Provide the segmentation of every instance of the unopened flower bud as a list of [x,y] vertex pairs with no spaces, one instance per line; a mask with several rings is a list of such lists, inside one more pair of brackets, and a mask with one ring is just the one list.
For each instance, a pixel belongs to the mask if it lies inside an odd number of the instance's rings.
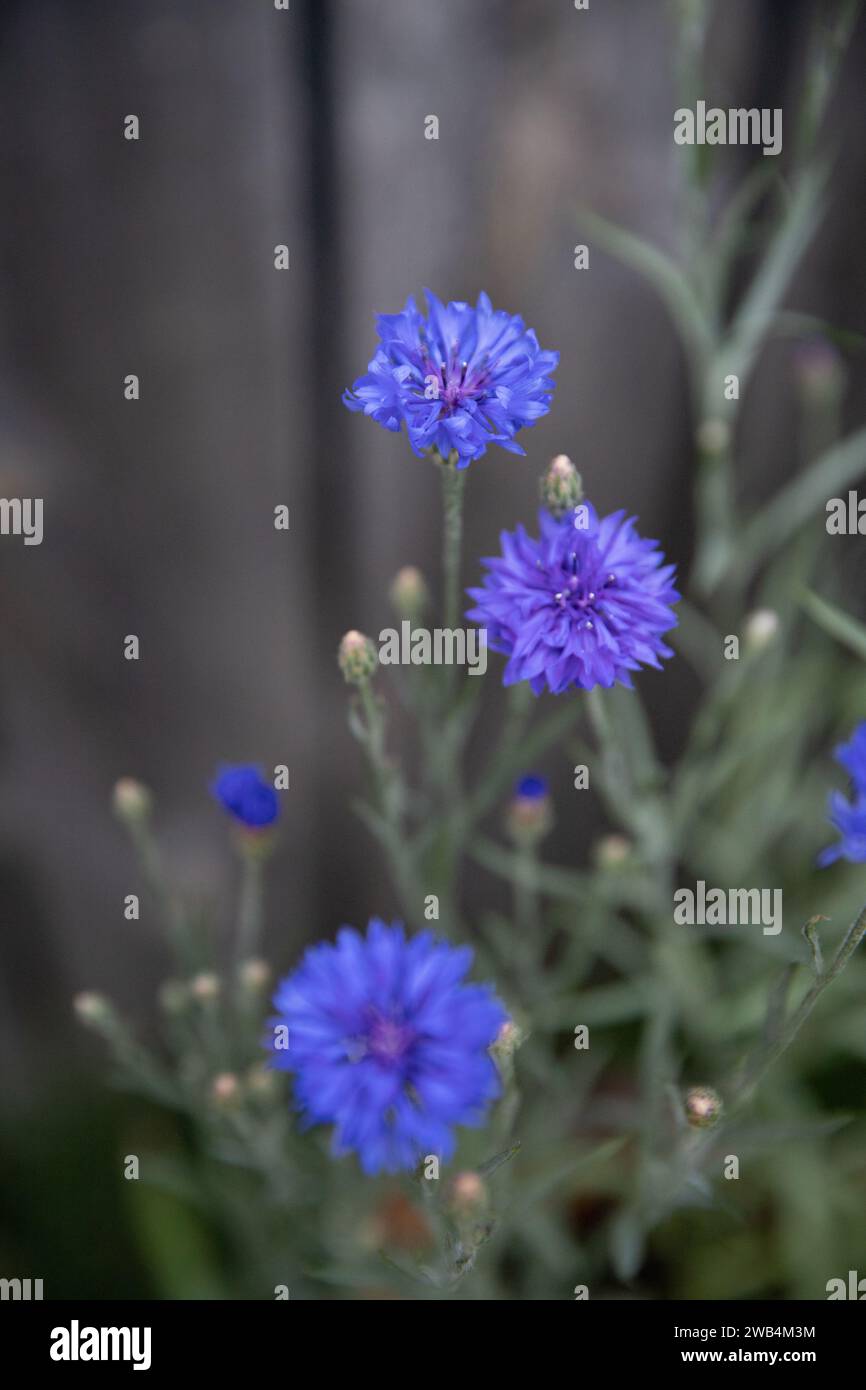
[[426,583],[420,570],[413,566],[407,566],[400,569],[392,582],[389,595],[392,605],[398,616],[413,620],[420,616],[428,605],[429,595]]
[[508,1019],[501,1027],[491,1047],[491,1051],[497,1060],[506,1061],[511,1059],[525,1039],[525,1033],[513,1019]]
[[747,618],[745,626],[745,644],[748,649],[755,651],[762,650],[770,644],[778,632],[779,626],[779,618],[777,613],[770,609],[756,609]]
[[338,664],[347,683],[359,685],[368,681],[375,671],[378,663],[378,657],[372,641],[358,631],[353,630],[346,633],[341,641],[338,652]]
[[722,1100],[716,1091],[709,1087],[701,1086],[691,1088],[687,1093],[685,1099],[685,1113],[689,1125],[696,1128],[708,1128],[714,1125],[719,1118],[723,1107]]
[[509,834],[516,843],[532,844],[552,828],[553,822],[552,806],[546,779],[532,775],[523,778],[517,785],[507,810],[506,823]]
[[229,1106],[237,1102],[240,1097],[241,1091],[239,1080],[235,1074],[226,1072],[215,1077],[211,1085],[211,1098],[214,1103],[220,1106]]
[[211,972],[204,972],[195,976],[190,985],[191,995],[199,1002],[206,1003],[216,1000],[221,992],[221,983],[219,977]]
[[487,1189],[485,1183],[478,1173],[471,1171],[464,1171],[455,1176],[451,1190],[451,1201],[455,1209],[464,1214],[474,1214],[483,1210],[487,1199]]
[[553,459],[540,480],[540,496],[543,507],[553,516],[559,519],[572,510],[581,502],[583,495],[582,479],[571,460],[563,453]]
[[730,428],[726,421],[716,418],[710,418],[702,422],[698,429],[696,439],[699,450],[706,455],[716,456],[724,453],[729,446],[731,434]]
[[241,857],[247,860],[264,863],[270,858],[278,843],[278,837],[276,832],[270,825],[258,829],[237,824],[233,829],[233,838],[235,846]]
[[86,1026],[101,1031],[115,1019],[113,1007],[106,997],[96,992],[86,991],[76,995],[73,1000],[73,1009],[80,1022]]
[[238,978],[242,988],[252,994],[259,993],[265,990],[271,979],[272,972],[270,967],[266,961],[257,958],[253,958],[242,962],[238,969]]
[[152,794],[141,782],[129,777],[125,777],[118,780],[113,789],[112,803],[115,814],[122,820],[128,823],[140,822],[148,817],[152,808]]
[[271,1068],[262,1063],[254,1063],[245,1074],[245,1083],[251,1094],[262,1099],[266,1099],[276,1094],[278,1087],[277,1075]]
[[617,834],[611,834],[601,838],[594,847],[594,857],[599,868],[606,869],[618,868],[627,862],[632,852],[632,845],[627,837]]
[[168,979],[159,986],[158,995],[158,1001],[164,1012],[174,1015],[181,1013],[189,1002],[190,994],[189,988],[184,982],[174,979]]

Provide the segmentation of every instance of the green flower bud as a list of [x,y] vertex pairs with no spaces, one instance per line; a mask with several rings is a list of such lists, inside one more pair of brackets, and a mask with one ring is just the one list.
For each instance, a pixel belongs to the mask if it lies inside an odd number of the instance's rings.
[[220,1074],[213,1079],[210,1090],[210,1098],[215,1105],[221,1108],[226,1108],[234,1105],[241,1099],[241,1088],[239,1080],[235,1074],[226,1072]]
[[745,644],[748,650],[757,651],[763,650],[770,644],[778,632],[779,626],[779,616],[773,609],[756,609],[747,618],[745,626]]
[[451,1189],[451,1206],[462,1215],[478,1215],[485,1209],[488,1197],[486,1184],[479,1174],[473,1171],[462,1171],[455,1176]]
[[266,961],[256,958],[251,958],[241,963],[238,969],[238,977],[241,987],[250,994],[258,994],[266,989],[272,977],[271,969]]
[[582,480],[574,465],[565,454],[554,457],[540,481],[540,494],[542,505],[553,516],[559,520],[578,505],[583,497],[583,489]]
[[516,1052],[526,1039],[529,1034],[513,1019],[508,1019],[501,1027],[490,1049],[495,1060],[500,1063],[510,1063]]
[[126,823],[134,823],[146,820],[150,814],[152,807],[152,794],[144,785],[132,778],[125,777],[118,780],[113,789],[112,803],[115,814]]
[[346,633],[341,641],[338,652],[338,664],[347,683],[358,685],[366,683],[374,673],[378,664],[378,657],[372,641],[358,631],[353,630]]
[[271,856],[278,844],[278,831],[272,826],[268,825],[254,828],[243,825],[238,825],[233,828],[233,838],[236,849],[243,858],[257,862],[265,862]]
[[726,421],[716,418],[710,418],[703,421],[697,431],[696,440],[699,450],[706,455],[715,456],[723,454],[730,445],[731,433],[730,428]]
[[632,842],[626,837],[619,834],[610,834],[601,838],[594,846],[594,856],[597,866],[602,869],[613,869],[618,868],[627,863],[632,853]]
[[527,775],[517,784],[514,795],[508,805],[506,813],[506,830],[515,844],[532,845],[549,832],[553,825],[553,806],[545,779],[534,775]]
[[685,1113],[689,1125],[696,1128],[710,1128],[719,1120],[723,1107],[723,1103],[717,1092],[710,1087],[700,1086],[691,1088],[687,1093],[685,1099]]
[[106,997],[96,992],[88,991],[77,994],[73,1000],[73,1008],[77,1017],[82,1024],[99,1032],[103,1032],[113,1024],[116,1016],[112,1005]]
[[220,978],[212,972],[202,972],[194,977],[190,985],[190,990],[194,999],[201,1003],[207,1003],[215,1001],[219,997],[222,988]]
[[419,617],[428,606],[429,595],[426,583],[420,570],[413,566],[405,566],[397,573],[392,582],[389,594],[392,605],[398,616],[413,620]]
[[277,1094],[279,1088],[277,1074],[263,1063],[255,1063],[247,1071],[244,1078],[246,1086],[252,1095],[263,1100],[268,1099]]

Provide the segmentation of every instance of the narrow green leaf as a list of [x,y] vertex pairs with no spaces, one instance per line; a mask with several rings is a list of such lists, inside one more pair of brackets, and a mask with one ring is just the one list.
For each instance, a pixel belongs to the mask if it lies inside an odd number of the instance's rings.
[[513,1158],[521,1148],[521,1142],[517,1141],[508,1148],[493,1156],[480,1165],[477,1171],[481,1177],[489,1177],[502,1166]]
[[809,944],[811,950],[813,967],[816,975],[821,976],[824,970],[823,959],[819,935],[817,928],[819,923],[831,920],[823,915],[819,914],[810,918],[802,929],[803,934]]
[[818,525],[825,510],[827,501],[866,473],[866,427],[827,449],[813,464],[779,492],[746,526],[737,562],[738,575],[744,584],[765,557],[781,547],[803,524],[813,518]]
[[810,590],[805,590],[802,595],[800,602],[803,609],[822,630],[845,646],[861,659],[866,660],[866,627],[839,608],[823,599]]
[[646,1244],[646,1236],[643,1223],[638,1213],[633,1208],[626,1208],[617,1216],[612,1225],[610,1235],[612,1264],[617,1277],[624,1282],[629,1282],[635,1277],[644,1260]]
[[610,254],[639,273],[656,291],[666,306],[679,332],[690,358],[698,368],[708,359],[711,351],[711,332],[701,305],[686,277],[673,260],[657,248],[633,233],[610,222],[588,209],[579,209],[579,218],[590,234]]
[[822,193],[826,178],[826,169],[810,169],[802,175],[759,270],[751,284],[735,316],[723,355],[725,370],[737,374],[741,382],[749,373],[760,342],[767,332],[789,282],[822,217]]

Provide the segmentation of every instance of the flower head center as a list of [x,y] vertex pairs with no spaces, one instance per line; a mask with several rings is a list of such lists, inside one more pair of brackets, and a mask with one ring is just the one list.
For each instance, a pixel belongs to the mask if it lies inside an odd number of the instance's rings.
[[564,610],[568,610],[573,616],[587,619],[604,592],[616,584],[616,575],[611,573],[599,581],[591,578],[588,582],[580,575],[578,556],[575,551],[564,565],[560,587],[553,595],[555,603]]
[[384,1062],[397,1062],[404,1056],[414,1041],[414,1030],[408,1025],[392,1018],[376,1015],[373,1019],[367,1033],[367,1045],[369,1054]]
[[471,366],[467,361],[458,359],[455,348],[447,361],[436,365],[425,351],[423,369],[425,381],[429,382],[432,376],[436,381],[436,397],[443,415],[453,414],[470,401],[477,400],[485,395],[488,379],[488,370],[485,362]]

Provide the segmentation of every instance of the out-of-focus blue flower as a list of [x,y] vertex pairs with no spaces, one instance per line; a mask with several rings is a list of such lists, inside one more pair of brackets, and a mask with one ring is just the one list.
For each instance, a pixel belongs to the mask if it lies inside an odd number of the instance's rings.
[[542,777],[535,775],[526,775],[518,782],[515,788],[515,795],[523,799],[537,800],[546,797],[548,793],[548,781]]
[[258,768],[254,766],[241,765],[222,768],[211,788],[213,795],[234,818],[250,829],[260,829],[275,822],[279,813],[279,799],[273,786],[263,778]]
[[443,304],[427,290],[428,315],[425,319],[411,296],[401,313],[377,316],[380,345],[364,374],[342,398],[352,411],[362,411],[390,431],[399,431],[404,421],[413,450],[419,455],[435,446],[445,460],[455,450],[459,469],[484,454],[490,442],[521,455],[525,452],[513,439],[519,429],[529,425],[548,412],[554,384],[548,375],[557,367],[559,353],[540,350],[535,333],[517,316],[493,309],[487,294],[481,293],[475,308],[462,301]]
[[854,731],[849,742],[838,746],[834,751],[835,758],[849,773],[857,794],[866,795],[866,721],[862,721]]
[[833,792],[829,799],[828,818],[842,837],[838,843],[823,850],[818,857],[818,867],[825,867],[843,858],[853,862],[866,862],[866,797],[862,794],[850,803],[841,792]]
[[515,786],[513,796],[506,810],[505,824],[510,837],[518,844],[529,846],[535,844],[553,827],[553,813],[547,779],[534,774],[528,774],[521,778]]
[[825,867],[843,858],[853,862],[866,862],[866,720],[855,729],[849,742],[838,746],[834,752],[835,758],[851,776],[851,799],[846,798],[841,792],[834,791],[829,796],[828,818],[842,837],[838,843],[825,849],[818,857],[818,866]]
[[619,683],[631,688],[630,673],[645,665],[660,667],[659,658],[673,655],[660,636],[678,623],[671,606],[680,598],[672,582],[676,567],[666,564],[656,542],[638,537],[634,519],[619,511],[600,520],[590,504],[584,504],[558,521],[543,509],[539,514],[540,537],[534,540],[520,524],[513,533],[501,533],[502,556],[483,560],[488,571],[482,587],[468,590],[476,605],[466,615],[487,629],[488,646],[509,656],[503,678],[505,686],[527,680],[537,695],[547,688],[556,695],[573,686],[587,689]]
[[[274,998],[272,1066],[295,1073],[295,1097],[307,1125],[322,1123],[334,1125],[334,1153],[357,1152],[364,1172],[409,1170],[429,1154],[448,1160],[455,1148],[453,1125],[480,1125],[488,1105],[499,1092],[498,1073],[488,1052],[507,1016],[489,987],[461,983],[473,959],[469,947],[455,948],[425,932],[407,940],[400,924],[387,925],[374,917],[365,936],[347,926],[339,931],[336,944],[323,943],[308,949],[299,968],[280,984]],[[278,1047],[278,1024],[288,1028],[288,1047]]]

